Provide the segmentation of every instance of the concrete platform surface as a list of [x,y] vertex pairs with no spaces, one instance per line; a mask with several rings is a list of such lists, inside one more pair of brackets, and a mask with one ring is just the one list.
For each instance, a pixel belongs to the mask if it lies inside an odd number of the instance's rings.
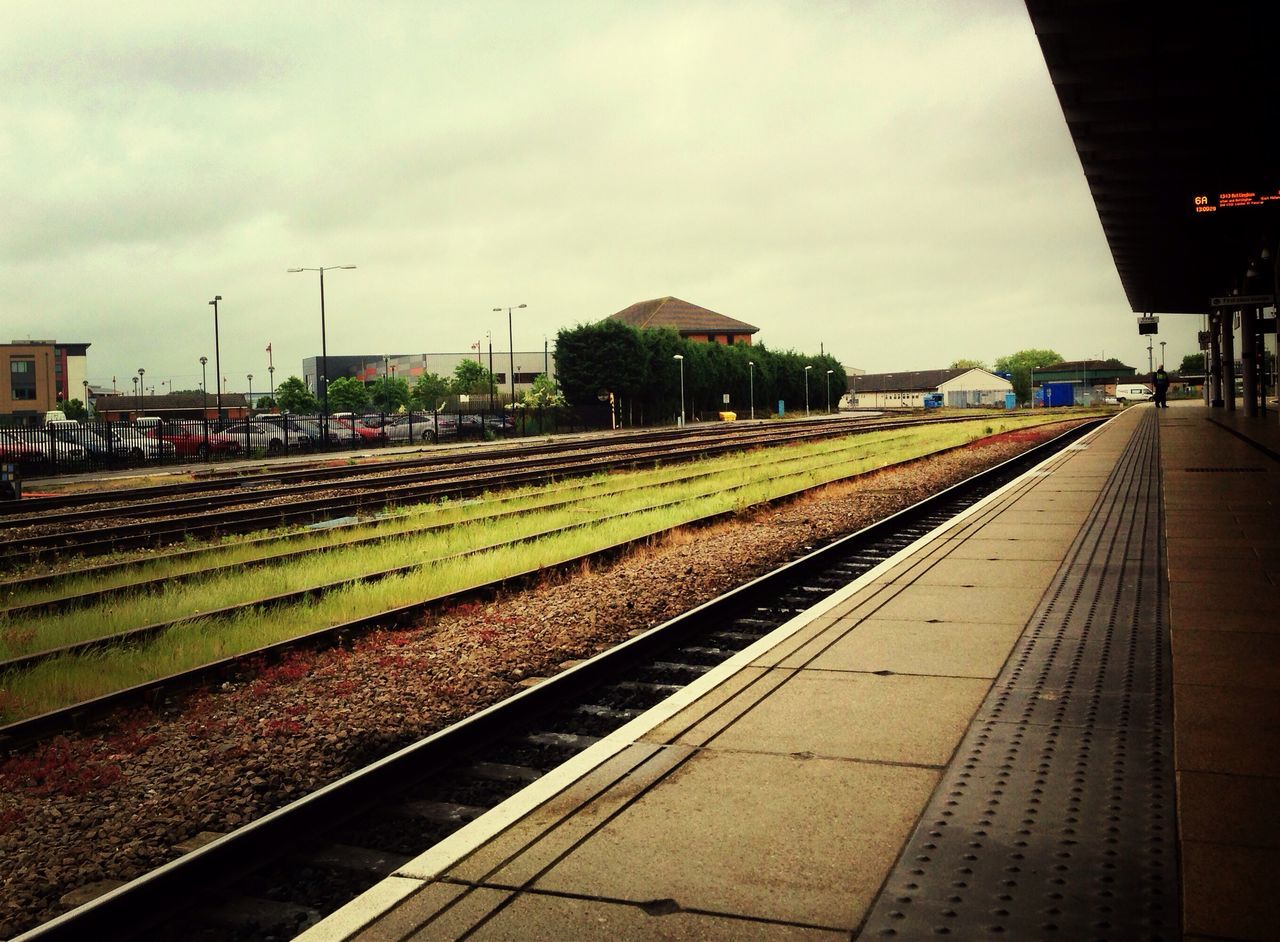
[[[304,940],[503,939],[849,939],[857,936],[938,784],[957,762],[957,749],[1095,507],[1099,492],[1152,406],[1130,408],[1097,432],[796,619],[430,850],[299,938]],[[1280,700],[1277,696],[1276,545],[1275,460],[1213,423],[1202,405],[1177,403],[1158,414],[1166,515],[1184,931],[1191,937],[1270,939],[1280,921],[1274,804],[1280,772]],[[1263,471],[1187,470],[1263,466]]]

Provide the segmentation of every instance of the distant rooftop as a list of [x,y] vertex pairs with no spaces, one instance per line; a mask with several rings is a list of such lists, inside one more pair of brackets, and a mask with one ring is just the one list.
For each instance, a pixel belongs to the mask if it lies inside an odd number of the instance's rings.
[[726,333],[752,335],[760,331],[757,327],[677,298],[669,296],[636,303],[612,315],[610,319],[618,320],[638,328],[671,328],[682,334],[693,333]]

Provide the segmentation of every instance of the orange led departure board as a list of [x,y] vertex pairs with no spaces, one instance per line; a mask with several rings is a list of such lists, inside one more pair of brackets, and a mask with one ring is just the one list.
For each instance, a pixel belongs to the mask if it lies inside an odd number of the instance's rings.
[[1194,213],[1213,213],[1223,210],[1262,206],[1280,201],[1280,191],[1270,192],[1244,191],[1232,191],[1211,195],[1206,194],[1196,195],[1193,199]]

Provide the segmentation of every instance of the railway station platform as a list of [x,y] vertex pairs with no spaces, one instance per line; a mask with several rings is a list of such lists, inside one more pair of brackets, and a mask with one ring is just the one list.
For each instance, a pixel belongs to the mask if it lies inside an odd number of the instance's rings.
[[1167,410],[1136,406],[832,596],[445,840],[300,937],[305,940],[564,939],[832,940],[857,938],[1270,939],[1280,924],[1280,836],[1280,620],[1274,611],[1280,571],[1280,425],[1176,402]]

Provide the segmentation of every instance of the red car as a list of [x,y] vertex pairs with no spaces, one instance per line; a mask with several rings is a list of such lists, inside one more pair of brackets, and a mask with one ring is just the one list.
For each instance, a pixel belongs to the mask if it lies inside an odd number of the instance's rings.
[[[48,446],[42,447],[33,441],[27,440],[17,433],[0,430],[0,462],[14,462],[26,467],[42,465],[50,461],[51,453]],[[84,449],[77,448],[78,453],[77,460],[84,460]]]
[[183,456],[197,455],[202,457],[210,454],[223,456],[238,455],[242,449],[241,443],[231,436],[226,434],[207,431],[204,423],[196,422],[164,422],[147,432],[150,436],[174,445],[176,455]]
[[362,422],[356,422],[349,418],[332,416],[330,420],[333,424],[341,427],[348,435],[353,431],[363,444],[373,444],[387,441],[387,434],[380,428],[374,428],[367,426]]

